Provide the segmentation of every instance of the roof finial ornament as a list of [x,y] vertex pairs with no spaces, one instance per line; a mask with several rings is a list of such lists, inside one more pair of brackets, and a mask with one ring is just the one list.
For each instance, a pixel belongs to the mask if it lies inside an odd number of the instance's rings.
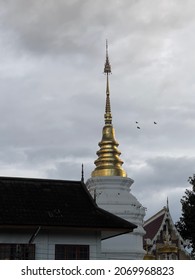
[[82,162],[81,171],[81,182],[84,182],[84,166]]
[[168,195],[167,197],[167,205],[166,209],[167,207],[167,211],[169,211],[169,204]]

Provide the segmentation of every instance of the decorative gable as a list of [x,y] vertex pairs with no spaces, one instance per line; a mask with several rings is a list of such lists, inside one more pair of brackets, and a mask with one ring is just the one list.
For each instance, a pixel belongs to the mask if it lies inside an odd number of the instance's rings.
[[144,224],[144,228],[146,232],[144,239],[144,248],[147,252],[144,259],[190,259],[189,255],[185,249],[185,243],[176,228],[171,217],[168,206],[163,208],[163,209],[147,220]]

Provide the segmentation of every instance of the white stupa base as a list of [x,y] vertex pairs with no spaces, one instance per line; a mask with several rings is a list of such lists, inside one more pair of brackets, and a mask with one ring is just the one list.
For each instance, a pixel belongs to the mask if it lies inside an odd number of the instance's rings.
[[143,259],[145,252],[143,249],[143,237],[145,233],[143,226],[143,219],[145,215],[145,209],[138,201],[130,192],[130,188],[133,182],[133,180],[127,177],[113,176],[108,177],[93,177],[89,179],[86,183],[88,189],[94,199],[99,207],[104,209],[136,225],[138,227],[131,233],[125,234],[106,240],[102,241],[102,259],[125,259],[134,260]]

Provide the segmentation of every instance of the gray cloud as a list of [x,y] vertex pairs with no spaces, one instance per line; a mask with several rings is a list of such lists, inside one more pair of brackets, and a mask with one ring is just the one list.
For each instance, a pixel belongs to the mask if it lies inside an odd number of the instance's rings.
[[[153,158],[149,158],[146,160],[132,161],[132,166],[130,165],[129,167],[131,174],[135,181],[131,191],[136,193],[136,194],[148,209],[147,215],[152,213],[151,209],[166,206],[166,201],[169,197],[170,209],[173,214],[173,219],[178,219],[180,215],[181,207],[180,199],[184,194],[186,188],[190,188],[188,181],[189,176],[191,176],[194,172],[195,157],[162,157],[157,157]],[[149,207],[146,205],[150,205]]]

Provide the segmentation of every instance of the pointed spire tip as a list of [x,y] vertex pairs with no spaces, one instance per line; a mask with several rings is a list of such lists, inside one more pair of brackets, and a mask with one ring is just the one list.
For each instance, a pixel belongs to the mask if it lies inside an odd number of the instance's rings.
[[111,66],[109,61],[108,50],[108,41],[106,38],[106,60],[104,68],[104,73],[108,75],[109,74],[111,73]]

